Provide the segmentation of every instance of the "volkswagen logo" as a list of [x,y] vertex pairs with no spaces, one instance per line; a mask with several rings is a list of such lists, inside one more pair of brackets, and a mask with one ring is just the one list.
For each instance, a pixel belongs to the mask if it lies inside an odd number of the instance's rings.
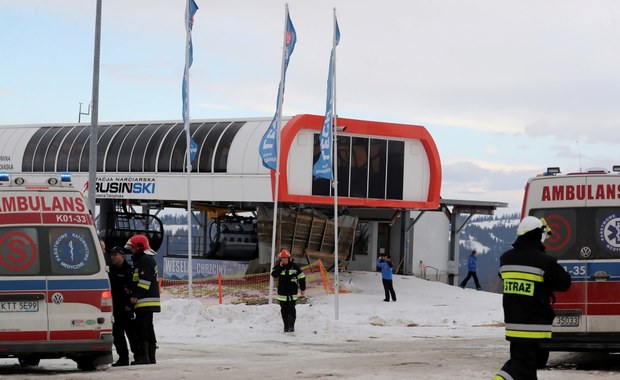
[[61,293],[54,293],[52,296],[52,302],[55,304],[59,305],[63,303],[63,297]]
[[580,256],[583,258],[587,258],[591,257],[592,253],[591,248],[586,246],[585,246],[580,249]]

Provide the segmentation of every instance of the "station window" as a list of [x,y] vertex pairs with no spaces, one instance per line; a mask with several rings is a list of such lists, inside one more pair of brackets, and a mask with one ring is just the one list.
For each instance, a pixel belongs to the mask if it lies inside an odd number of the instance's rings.
[[386,150],[387,142],[386,140],[378,139],[370,139],[369,160],[369,185],[368,198],[374,198],[383,199],[385,198],[386,176],[387,166],[386,168],[387,159]]
[[[179,123],[170,128],[166,136],[160,146],[159,155],[157,163],[157,172],[167,172],[171,171],[170,159],[173,153],[175,146],[180,135],[184,132],[184,128],[182,123]],[[177,156],[174,158],[179,161],[183,163],[183,153],[177,149],[176,152]]]
[[214,172],[227,172],[227,164],[228,156],[232,142],[234,138],[239,130],[246,122],[233,122],[226,130],[223,134],[218,144],[214,159]]
[[368,182],[368,144],[369,140],[368,138],[352,137],[351,146],[350,169],[350,196],[352,197],[367,198]]
[[338,136],[337,145],[338,154],[337,158],[338,168],[337,174],[338,178],[338,196],[342,196],[349,197],[350,161],[350,152],[351,138],[348,136]]
[[[312,184],[312,195],[321,195],[328,196],[331,194],[330,189],[331,185],[331,181],[321,178],[315,178],[313,175]],[[313,165],[317,162],[320,156],[320,141],[319,134],[314,134],[313,153]]]
[[24,152],[23,161],[22,168],[23,166],[23,171],[33,171],[33,163],[37,147],[39,144],[42,137],[49,131],[50,127],[43,127],[38,129],[29,141]]
[[403,141],[399,141],[390,140],[388,143],[387,179],[387,188],[386,199],[403,199],[404,157],[404,147],[405,145]]
[[205,141],[206,137],[216,124],[215,122],[211,122],[207,123],[204,123],[198,127],[194,133],[193,131],[192,137],[197,145],[198,147],[194,161],[192,164],[192,172],[198,172],[198,163],[200,159]]
[[220,137],[230,123],[231,122],[218,122],[211,130],[208,134],[202,146],[201,153],[198,162],[198,171],[204,173],[212,172],[212,168],[213,158],[215,151],[216,145],[220,138]]
[[97,148],[97,171],[103,171],[105,166],[104,163],[105,156],[111,141],[116,136],[117,132],[121,129],[122,125],[114,125],[110,126],[100,126],[98,137]]
[[118,171],[118,163],[124,160],[128,160],[129,152],[123,152],[121,148],[127,136],[130,132],[136,125],[123,125],[117,132],[112,139],[106,152],[105,153],[105,164],[104,169],[105,171],[114,172]]
[[[338,195],[361,198],[394,199],[403,199],[404,151],[405,141],[345,136],[338,136]],[[313,178],[312,185],[312,195],[331,195],[331,184],[329,180]],[[320,140],[318,132],[314,137],[313,163],[317,163],[320,153]]]
[[132,161],[131,170],[139,172],[155,172],[156,169],[159,147],[167,132],[175,124],[169,123],[160,125],[157,129],[143,133],[139,138],[140,141],[134,147],[132,155]]
[[49,172],[53,172],[57,171],[56,167],[58,151],[60,147],[66,136],[71,129],[71,127],[61,127],[55,135],[51,141],[49,146],[46,152],[44,171]]
[[76,126],[71,128],[70,132],[67,134],[59,149],[57,158],[56,171],[62,172],[69,171],[69,160],[72,148],[77,138],[82,131],[83,127]]
[[[82,151],[89,149],[86,145],[90,135],[88,127],[77,127],[81,129],[72,146],[69,155],[68,166],[68,170],[72,172],[76,172],[80,171],[80,162],[82,155]],[[87,163],[85,163],[86,169],[87,167]]]
[[[118,158],[116,166],[118,172],[129,172],[131,167],[132,154],[137,141],[142,134],[147,130],[152,129],[156,129],[159,125],[143,124],[132,127],[118,147]],[[143,157],[142,151],[139,157]]]
[[47,132],[41,138],[36,148],[33,162],[33,166],[32,170],[38,172],[44,171],[45,167],[46,154],[47,150],[56,134],[60,131],[61,127],[51,127],[47,129]]

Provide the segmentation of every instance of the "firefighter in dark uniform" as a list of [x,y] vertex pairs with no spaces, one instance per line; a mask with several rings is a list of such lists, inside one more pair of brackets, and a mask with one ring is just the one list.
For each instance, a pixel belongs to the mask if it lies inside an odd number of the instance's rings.
[[304,297],[306,286],[305,275],[297,264],[292,262],[290,253],[286,249],[282,249],[279,255],[280,260],[274,267],[270,275],[278,280],[278,286],[277,288],[278,298],[281,308],[281,313],[284,326],[284,332],[294,332],[294,328],[296,317],[296,302],[298,298],[298,290],[301,290],[301,296]]
[[494,378],[496,380],[536,380],[537,358],[540,342],[551,337],[552,324],[555,316],[551,303],[554,291],[567,291],[571,284],[570,275],[558,264],[556,259],[545,253],[544,241],[551,231],[545,221],[532,216],[526,216],[517,227],[517,238],[512,248],[501,256],[499,272],[504,284],[503,303],[506,339],[510,341],[510,358]]
[[112,366],[125,366],[129,365],[129,352],[125,336],[126,335],[132,352],[136,355],[137,351],[137,341],[135,321],[135,315],[133,309],[133,305],[130,300],[130,290],[132,286],[133,269],[131,265],[125,261],[125,248],[116,245],[109,253],[111,265],[109,267],[109,276],[110,280],[113,305],[113,314],[114,318],[113,329],[114,345],[119,358]]
[[148,238],[144,235],[139,234],[131,237],[125,246],[126,249],[130,249],[133,254],[132,259],[134,265],[133,278],[133,282],[131,292],[131,301],[135,306],[136,321],[139,352],[135,360],[132,364],[156,364],[156,354],[157,344],[153,323],[153,312],[161,312],[158,278],[158,270],[156,262],[154,258],[155,252],[150,249]]

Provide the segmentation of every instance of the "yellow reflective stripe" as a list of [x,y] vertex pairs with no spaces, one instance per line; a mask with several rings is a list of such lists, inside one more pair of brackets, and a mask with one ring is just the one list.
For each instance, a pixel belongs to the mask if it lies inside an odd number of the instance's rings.
[[552,331],[552,325],[550,324],[534,324],[512,323],[506,323],[505,325],[506,329],[510,330],[529,331],[545,331],[549,332]]
[[511,279],[505,279],[504,282],[504,288],[503,290],[504,294],[516,294],[530,296],[534,296],[534,283],[530,281]]
[[506,337],[522,338],[539,339],[549,339],[553,336],[551,331],[526,331],[510,330],[506,329]]
[[160,307],[160,302],[156,301],[152,301],[154,302],[150,302],[140,303],[136,304],[135,308],[146,307]]
[[493,378],[492,380],[514,380],[512,376],[508,373],[502,370],[500,370]]
[[525,265],[510,265],[506,264],[501,266],[500,266],[499,270],[501,271],[499,272],[520,272],[536,274],[543,276],[546,272],[541,268]]
[[537,282],[543,282],[544,280],[543,276],[541,275],[528,273],[518,272],[501,272],[502,279],[506,280],[507,279],[512,279],[527,280]]
[[296,277],[299,279],[305,278],[305,274],[303,273],[302,273],[298,276]]
[[278,295],[277,297],[278,301],[287,301],[289,296],[290,298],[290,299],[295,301],[299,298],[298,297],[297,295],[288,296],[282,295]]
[[142,283],[138,283],[137,287],[138,286],[140,288],[142,288],[146,290],[149,290],[150,286],[150,284],[148,285]]

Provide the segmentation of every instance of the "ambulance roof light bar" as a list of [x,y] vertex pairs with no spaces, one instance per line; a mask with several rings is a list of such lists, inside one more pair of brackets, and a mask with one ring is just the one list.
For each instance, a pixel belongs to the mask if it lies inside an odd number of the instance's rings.
[[554,176],[561,173],[560,168],[558,167],[548,167],[546,172],[543,174],[546,176]]
[[620,172],[620,165],[615,165],[612,167],[612,171],[617,173]]
[[70,173],[61,173],[57,175],[46,178],[43,180],[42,176],[38,175],[32,178],[29,177],[27,181],[25,177],[21,176],[17,176],[13,177],[9,172],[4,171],[0,171],[0,186],[22,186],[27,184],[34,185],[46,183],[50,186],[72,187],[71,177]]

